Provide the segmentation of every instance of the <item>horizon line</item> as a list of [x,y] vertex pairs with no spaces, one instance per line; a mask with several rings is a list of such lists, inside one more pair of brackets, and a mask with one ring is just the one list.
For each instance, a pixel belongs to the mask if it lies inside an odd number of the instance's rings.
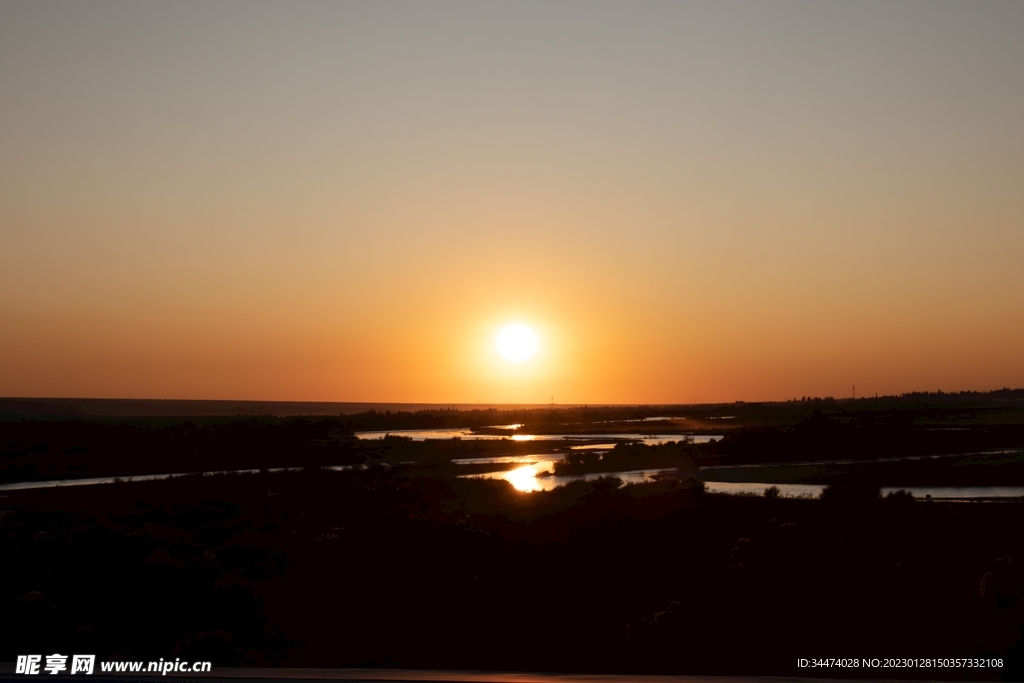
[[[222,417],[238,415],[258,416],[272,414],[279,417],[320,416],[355,414],[377,410],[417,411],[445,409],[465,411],[478,410],[526,410],[588,408],[661,408],[702,407],[755,404],[780,404],[796,402],[862,402],[920,396],[980,396],[1005,392],[1024,392],[1024,388],[1003,387],[985,391],[971,390],[949,391],[915,391],[893,394],[856,397],[808,396],[781,400],[747,400],[665,403],[636,402],[618,403],[484,403],[389,401],[326,401],[304,400],[143,398],[0,396],[0,416],[22,417],[73,416],[92,417]],[[251,410],[270,407],[308,409],[304,412],[296,410]],[[128,412],[113,411],[133,404],[135,409]],[[172,412],[154,412],[155,408],[178,408]],[[30,405],[36,406],[35,410],[23,412]]]

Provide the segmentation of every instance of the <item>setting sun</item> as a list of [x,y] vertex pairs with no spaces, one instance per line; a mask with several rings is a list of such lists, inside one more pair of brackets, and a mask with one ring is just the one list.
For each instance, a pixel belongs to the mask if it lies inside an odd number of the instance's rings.
[[539,346],[537,334],[526,325],[515,323],[501,329],[496,338],[496,347],[501,357],[510,362],[519,363],[525,362],[535,355]]

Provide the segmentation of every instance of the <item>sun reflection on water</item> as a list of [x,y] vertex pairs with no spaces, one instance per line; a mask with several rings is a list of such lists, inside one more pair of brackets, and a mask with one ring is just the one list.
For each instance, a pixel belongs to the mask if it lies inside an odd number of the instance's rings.
[[515,489],[526,492],[546,490],[544,488],[550,488],[550,486],[545,487],[538,477],[539,473],[549,473],[553,470],[551,462],[539,462],[521,466],[512,470],[500,473],[499,477],[509,481]]
[[505,479],[510,482],[514,488],[520,491],[537,491],[541,490],[540,484],[536,477],[537,471],[534,465],[526,465],[510,471],[506,473]]

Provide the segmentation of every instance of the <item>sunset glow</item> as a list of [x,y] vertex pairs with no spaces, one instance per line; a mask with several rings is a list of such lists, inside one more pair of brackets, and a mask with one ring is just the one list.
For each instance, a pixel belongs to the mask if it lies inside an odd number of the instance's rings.
[[1019,169],[1024,140],[1024,3],[886,4],[788,4],[670,3],[589,5],[300,3],[302,9],[242,4],[71,4],[57,12],[40,3],[11,2],[0,7],[0,90],[4,93],[0,195],[0,395],[476,403],[665,403],[769,400],[926,390],[979,390],[1024,385],[1024,215]]

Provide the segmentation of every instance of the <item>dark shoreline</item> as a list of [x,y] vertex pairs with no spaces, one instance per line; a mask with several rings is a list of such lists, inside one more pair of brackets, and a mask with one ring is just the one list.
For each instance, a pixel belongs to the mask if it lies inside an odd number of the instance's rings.
[[[705,494],[682,481],[615,487],[601,480],[523,496],[501,482],[436,478],[428,473],[367,471],[358,475],[304,472],[201,478],[12,493],[0,499],[3,552],[15,558],[2,590],[4,660],[28,651],[95,651],[100,657],[138,659],[169,655],[210,660],[217,666],[375,666],[604,673],[798,676],[797,656],[831,656],[837,642],[849,656],[1005,656],[1008,665],[1020,666],[1020,631],[1024,586],[1013,558],[1024,557],[1024,536],[1010,532],[1024,523],[1024,504],[984,505],[932,502],[779,499]],[[909,679],[996,680],[1007,671],[899,671]],[[864,671],[839,671],[837,677],[859,677]]]
[[[621,420],[646,412],[637,408],[371,413],[328,417],[250,417],[0,420],[0,461],[4,481],[214,470],[253,470],[257,472],[0,493],[0,554],[9,559],[0,589],[0,660],[29,652],[94,652],[102,657],[139,660],[171,656],[213,662],[215,666],[349,667],[797,677],[808,673],[794,664],[799,657],[1003,657],[1006,669],[886,671],[902,678],[985,680],[1024,678],[1024,501],[1013,499],[995,505],[879,495],[879,485],[936,483],[1006,485],[1024,479],[1024,409],[1013,401],[929,398],[900,404],[803,402],[730,408],[737,420],[719,442],[620,445],[604,453],[568,450],[564,441],[357,439],[355,427],[465,422],[529,416],[548,428],[588,416]],[[612,476],[572,481],[549,491],[519,492],[506,481],[458,477],[495,464],[457,465],[452,460],[566,452],[565,473],[605,471]],[[698,477],[757,478],[772,473],[780,479],[826,484],[820,500],[709,493]],[[622,484],[614,472],[672,467],[654,482]],[[865,671],[830,670],[835,677],[863,678]],[[977,453],[992,444],[1009,452]]]

